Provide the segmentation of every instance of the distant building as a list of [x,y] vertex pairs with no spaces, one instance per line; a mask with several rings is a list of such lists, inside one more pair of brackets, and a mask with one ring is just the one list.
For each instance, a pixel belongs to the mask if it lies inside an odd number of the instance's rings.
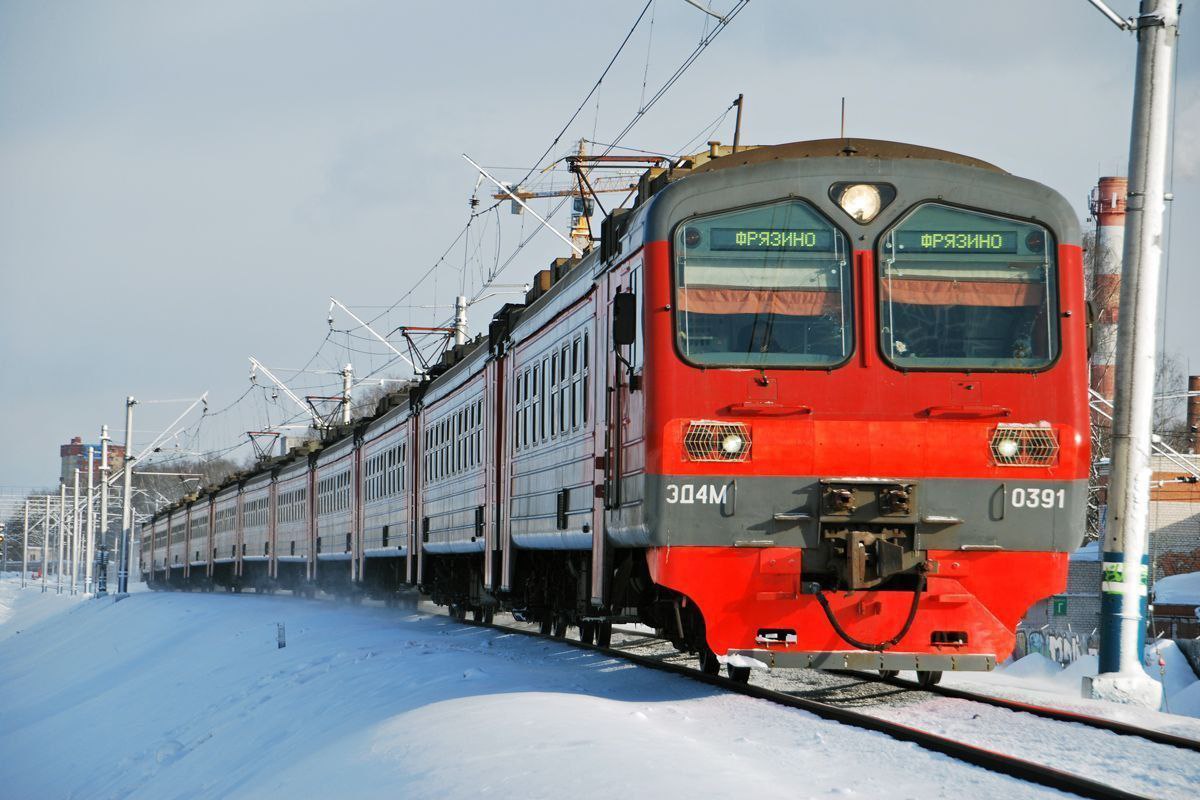
[[[88,448],[94,449],[93,472],[93,479],[97,484],[101,478],[101,447],[99,443],[85,444],[81,437],[74,437],[69,443],[60,446],[61,469],[60,476],[62,481],[68,486],[73,485],[75,468],[80,470],[80,487],[86,486],[88,463]],[[115,472],[123,467],[125,462],[125,454],[124,447],[110,441],[108,447],[109,464],[111,472]]]

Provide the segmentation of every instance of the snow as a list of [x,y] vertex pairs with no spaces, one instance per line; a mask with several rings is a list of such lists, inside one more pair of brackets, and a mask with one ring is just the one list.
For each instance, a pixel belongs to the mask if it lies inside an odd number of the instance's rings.
[[[1200,682],[1180,650],[1171,639],[1147,643],[1143,665],[1146,675],[1162,684],[1162,705],[1159,711],[1082,697],[1082,678],[1095,676],[1098,671],[1098,658],[1094,655],[1083,656],[1064,668],[1039,653],[1032,653],[1018,660],[1003,665],[991,673],[945,673],[942,683],[954,688],[1107,718],[1200,740],[1200,712],[1195,703],[1200,696]],[[1161,670],[1158,664],[1160,656],[1163,662]]]
[[1101,561],[1100,541],[1096,540],[1080,547],[1070,555],[1070,561]]
[[1165,577],[1158,580],[1154,583],[1154,603],[1165,605],[1189,605],[1200,606],[1200,572],[1192,572]]
[[36,625],[43,620],[58,613],[67,607],[83,599],[82,595],[54,594],[53,575],[49,580],[47,593],[42,593],[40,580],[36,582],[27,578],[27,587],[20,591],[20,572],[0,573],[0,641],[19,634],[25,629]]
[[[970,797],[1043,798],[1063,795],[972,767],[895,740],[559,644],[454,623],[444,616],[274,596],[137,592],[118,603],[110,599],[79,601],[17,586],[0,579],[1,635],[0,748],[7,760],[5,797],[74,798],[312,797],[579,798],[702,796],[952,798]],[[276,623],[286,625],[287,647],[276,647]]]

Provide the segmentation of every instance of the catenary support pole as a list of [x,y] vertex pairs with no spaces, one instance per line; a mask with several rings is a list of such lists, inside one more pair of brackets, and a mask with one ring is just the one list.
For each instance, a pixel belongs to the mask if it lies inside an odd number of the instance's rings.
[[93,447],[88,447],[88,469],[86,493],[86,529],[83,544],[84,594],[91,594],[93,590],[92,582],[93,576],[93,557],[95,517],[94,508],[94,491],[95,451]]
[[51,512],[51,496],[47,494],[44,498],[44,503],[45,515],[43,521],[43,536],[41,552],[41,592],[44,593],[48,590],[46,583],[47,579],[49,547],[51,536],[50,532]]
[[132,449],[133,409],[137,402],[132,395],[126,398],[125,447],[125,462],[123,476],[122,526],[120,548],[118,559],[118,593],[128,593],[128,580],[130,572],[135,568],[132,555],[133,539],[133,511],[131,499],[131,484],[135,458]]
[[80,470],[76,467],[74,471],[73,496],[72,525],[71,547],[70,552],[71,575],[70,592],[73,596],[77,591],[78,567],[78,559],[81,521],[80,496]]
[[[99,542],[98,547],[103,550],[107,546],[108,525],[109,471],[109,443],[110,439],[107,425],[102,425],[101,432],[101,454],[100,471],[101,475],[100,488],[101,493],[100,500]],[[102,596],[107,593],[100,590],[100,586],[106,587],[107,583],[107,575],[97,577],[97,595]]]
[[23,533],[22,562],[21,588],[25,588],[28,571],[28,536],[30,499],[27,497],[25,503]]
[[1117,358],[1114,405],[1113,458],[1109,489],[1110,518],[1104,541],[1101,605],[1099,673],[1090,685],[1093,696],[1157,707],[1162,686],[1146,677],[1140,662],[1144,643],[1148,572],[1147,531],[1150,483],[1157,310],[1166,197],[1166,181],[1173,74],[1178,28],[1177,0],[1142,0],[1136,23],[1138,51],[1130,151],[1126,229],[1117,338]]
[[347,362],[341,372],[343,383],[341,403],[342,419],[342,425],[348,425],[351,421],[353,377],[353,365]]
[[67,529],[66,518],[66,485],[60,479],[59,508],[59,524],[58,547],[56,571],[56,594],[62,594],[62,575],[64,552],[64,543]]

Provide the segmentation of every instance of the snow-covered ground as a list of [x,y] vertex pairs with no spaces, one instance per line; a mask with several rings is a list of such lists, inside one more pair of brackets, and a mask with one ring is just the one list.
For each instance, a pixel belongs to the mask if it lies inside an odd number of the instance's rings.
[[[2,794],[5,798],[378,797],[656,797],[739,796],[802,798],[1062,797],[878,735],[819,720],[808,714],[721,692],[693,681],[642,669],[559,644],[462,625],[432,614],[255,595],[137,593],[124,600],[81,601],[28,588],[0,579],[0,745],[6,765]],[[1178,781],[1200,781],[1200,769],[1140,764],[1162,796],[1178,796]],[[1011,711],[983,721],[998,728],[989,736],[1015,738]],[[276,648],[276,623],[285,623],[287,648]]]
[[1163,684],[1163,706],[1160,712],[1081,697],[1082,680],[1085,676],[1094,677],[1098,672],[1097,656],[1085,655],[1065,668],[1039,654],[1031,654],[992,673],[948,673],[942,682],[949,686],[1099,716],[1200,739],[1200,682],[1173,640],[1161,640],[1147,644],[1144,668],[1148,675]]

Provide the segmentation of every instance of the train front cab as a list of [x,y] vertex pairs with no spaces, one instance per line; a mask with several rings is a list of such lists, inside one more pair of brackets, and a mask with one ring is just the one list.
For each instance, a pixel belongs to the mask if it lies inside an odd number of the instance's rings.
[[749,656],[772,666],[922,670],[989,669],[1012,653],[1015,625],[1034,601],[1064,589],[1068,554],[1082,542],[1088,457],[1085,309],[1078,226],[1069,204],[1044,187],[950,153],[905,158],[839,157],[765,160],[736,169],[710,169],[667,188],[656,197],[646,219],[643,386],[648,435],[644,497],[650,576],[679,596],[681,626],[700,633],[700,655]]

